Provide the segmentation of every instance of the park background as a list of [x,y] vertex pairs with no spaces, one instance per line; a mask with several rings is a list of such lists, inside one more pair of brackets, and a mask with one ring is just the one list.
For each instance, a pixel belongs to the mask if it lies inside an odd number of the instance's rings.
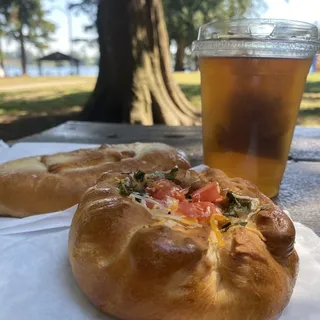
[[[96,17],[99,0],[70,1],[62,0],[32,0],[28,2],[35,7],[28,7],[27,14],[31,16],[30,20],[26,19],[25,32],[24,54],[21,50],[21,40],[17,31],[22,24],[18,17],[12,17],[12,12],[19,12],[19,8],[29,1],[23,0],[0,0],[0,64],[6,77],[0,78],[0,139],[12,140],[41,131],[68,120],[78,119],[94,89],[99,71],[99,48],[96,24]],[[196,38],[198,28],[202,23],[213,20],[247,17],[281,18],[299,20],[317,24],[320,20],[320,2],[316,0],[219,0],[190,1],[186,0],[162,0],[169,37],[171,62],[170,66],[175,80],[197,113],[201,112],[200,83],[200,75],[197,69],[197,63],[191,49],[192,40]],[[308,77],[297,123],[306,126],[320,126],[320,59],[315,60]],[[42,62],[42,76],[39,76],[37,59],[55,52],[59,52],[79,59],[78,76],[75,66],[67,62]],[[10,18],[7,14],[10,7]],[[34,37],[27,38],[27,34]]]

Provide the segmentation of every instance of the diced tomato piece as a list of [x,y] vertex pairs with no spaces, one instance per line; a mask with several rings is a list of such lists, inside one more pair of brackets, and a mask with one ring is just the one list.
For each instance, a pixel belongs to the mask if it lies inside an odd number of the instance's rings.
[[210,202],[192,202],[184,201],[179,203],[178,212],[186,216],[191,218],[195,218],[199,220],[208,220],[212,215],[220,213],[219,209],[212,203]]
[[159,200],[163,200],[167,197],[165,196],[171,197],[177,199],[181,201],[185,200],[185,196],[187,192],[188,191],[184,189],[178,185],[173,182],[168,180],[163,179],[161,180],[155,181],[151,187],[146,188],[147,193],[154,198]]
[[191,194],[192,201],[195,202],[206,201],[210,202],[217,203],[221,202],[224,199],[222,195],[220,195],[220,190],[219,186],[217,182],[212,182],[210,183],[209,183],[205,186],[195,191]]

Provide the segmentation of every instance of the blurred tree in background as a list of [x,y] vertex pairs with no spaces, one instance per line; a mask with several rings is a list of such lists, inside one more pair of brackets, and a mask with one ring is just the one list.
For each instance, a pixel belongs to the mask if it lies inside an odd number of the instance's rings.
[[90,22],[86,25],[84,25],[84,30],[87,31],[91,30],[95,28],[96,28],[97,11],[97,7],[99,0],[83,0],[79,2],[71,2],[69,5],[69,9],[73,10],[76,14],[80,12],[85,13],[88,17]]
[[99,38],[100,55],[99,74],[95,89],[84,111],[85,118],[92,121],[125,122],[151,125],[155,123],[165,123],[173,125],[186,124],[194,124],[200,116],[194,113],[194,109],[185,97],[179,87],[174,81],[171,72],[169,49],[169,41],[165,23],[162,2],[158,0],[100,0],[98,6],[97,27]]
[[[69,9],[73,11],[76,15],[80,13],[82,13],[86,14],[89,20],[89,23],[83,26],[84,31],[88,33],[92,33],[95,34],[96,32],[97,9],[98,7],[98,0],[83,0],[79,2],[71,2],[69,5]],[[84,37],[73,39],[74,42],[83,42],[89,44],[90,44],[97,41],[97,37],[94,35],[91,37]]]
[[[162,0],[108,0],[98,0],[97,28],[99,39],[100,56],[99,69],[99,74],[94,91],[84,110],[84,118],[93,121],[140,123],[147,125],[162,123],[170,125],[192,125],[199,122],[199,116],[172,78],[169,45],[169,38],[166,24],[167,20],[170,35],[178,44],[178,56],[176,60],[176,69],[184,69],[183,62],[185,49],[196,37],[196,33],[199,26],[208,20],[243,16],[244,13],[264,4],[263,0]],[[95,0],[84,0],[78,4],[78,8],[94,5]],[[166,19],[163,8],[164,3],[166,10]]]
[[4,73],[4,53],[2,47],[2,39],[5,35],[5,25],[4,17],[0,15],[0,78],[1,76],[1,72]]
[[192,0],[163,0],[163,4],[165,12],[165,17],[170,40],[170,41],[174,40],[176,44],[177,50],[175,56],[175,71],[184,71],[184,61],[186,48],[191,46],[192,42],[197,38],[197,34],[200,26],[208,22],[215,20],[227,20],[235,18],[248,17],[256,16],[267,8],[264,0]]
[[26,65],[27,63],[25,46],[27,42],[41,51],[48,47],[48,43],[55,30],[55,25],[47,20],[45,17],[47,12],[43,9],[41,0],[0,0],[0,15],[1,19],[4,19],[5,25],[5,32],[7,37],[12,38],[18,42],[20,47],[22,72],[26,75]]
[[[190,44],[195,40],[199,26],[211,20],[218,19],[228,19],[236,17],[251,16],[263,8],[265,0],[77,0],[68,7],[75,12],[85,12],[90,19],[89,25],[84,26],[86,30],[96,30],[98,34],[98,39],[100,51],[99,74],[94,91],[84,109],[84,119],[97,121],[139,123],[147,125],[158,123],[164,123],[170,125],[191,125],[199,123],[200,115],[196,113],[195,109],[186,98],[174,80],[171,71],[171,62],[169,46],[171,40],[175,40],[177,47],[175,70],[183,70],[186,48],[190,53]],[[6,35],[18,41],[20,46],[23,73],[26,73],[26,54],[25,43],[29,43],[40,50],[45,48],[55,29],[54,25],[46,20],[46,13],[41,4],[41,0],[0,0],[0,17],[4,18]],[[93,41],[94,39],[82,38],[75,41]]]
[[[170,44],[173,40],[176,45],[175,64],[174,71],[184,71],[185,56],[186,48],[190,52],[191,44],[197,37],[199,27],[204,24],[214,20],[227,20],[235,18],[252,17],[257,17],[268,8],[264,0],[162,0],[163,4],[166,24],[169,36]],[[96,17],[97,7],[99,0],[83,0],[79,2],[71,3],[70,8],[77,13],[81,12],[87,14],[90,24],[84,26],[84,31],[92,31],[96,29]],[[84,41],[89,43],[97,39],[87,38],[80,39],[74,41]]]
[[170,40],[170,41],[175,40],[177,50],[175,56],[175,64],[174,71],[184,71],[184,64],[185,50],[196,38],[199,27],[206,22],[212,20],[213,16],[212,13],[214,13],[221,0],[205,0],[201,1],[187,0],[163,0],[163,4],[164,6],[166,23]]

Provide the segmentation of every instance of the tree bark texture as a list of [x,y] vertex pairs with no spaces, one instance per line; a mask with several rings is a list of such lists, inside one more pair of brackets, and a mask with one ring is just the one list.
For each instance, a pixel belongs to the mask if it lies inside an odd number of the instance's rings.
[[181,39],[177,41],[177,50],[175,58],[175,71],[184,71],[184,66],[185,48],[185,43],[183,39]]
[[2,69],[2,72],[5,72],[4,67],[4,60],[2,46],[2,40],[0,37],[0,72]]
[[25,75],[27,74],[26,64],[27,66],[26,57],[24,36],[23,34],[22,25],[19,31],[19,38],[21,54],[21,60],[22,74]]
[[180,125],[190,125],[199,123],[199,115],[195,113],[194,108],[185,97],[178,85],[174,81],[170,65],[169,43],[161,0],[100,0],[98,7],[98,13],[97,24],[99,37],[100,55],[99,74],[94,92],[85,107],[83,115],[85,119],[92,121],[119,122],[136,123],[147,125],[157,124]]

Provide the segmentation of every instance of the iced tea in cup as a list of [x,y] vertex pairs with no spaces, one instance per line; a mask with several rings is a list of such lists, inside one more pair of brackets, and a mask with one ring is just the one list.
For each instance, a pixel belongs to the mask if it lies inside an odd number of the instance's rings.
[[249,19],[209,23],[200,28],[198,40],[194,42],[193,48],[199,58],[201,77],[203,142],[205,164],[222,170],[232,177],[241,177],[253,182],[269,197],[277,196],[285,169],[307,75],[319,46],[317,26],[302,22],[281,20]]

